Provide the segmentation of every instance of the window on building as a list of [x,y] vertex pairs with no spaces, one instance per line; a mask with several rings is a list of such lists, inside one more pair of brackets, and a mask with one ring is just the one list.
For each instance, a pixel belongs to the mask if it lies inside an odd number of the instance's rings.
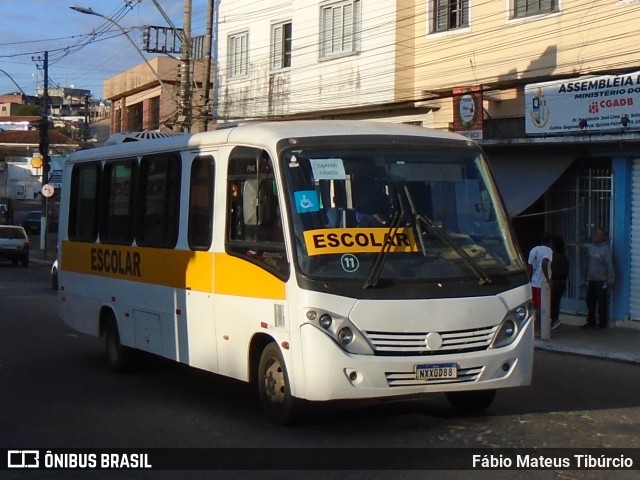
[[228,77],[233,78],[242,77],[248,75],[248,32],[238,33],[228,37]]
[[513,0],[513,14],[514,18],[518,18],[535,15],[550,13],[558,11],[558,0]]
[[278,24],[272,26],[272,47],[271,70],[277,70],[291,67],[292,32],[292,22],[286,22]]
[[[123,130],[122,119],[122,110],[118,108],[115,111],[114,117],[115,115],[114,128],[115,129],[114,133],[120,132]],[[114,108],[116,107],[111,107]]]
[[325,58],[350,54],[357,52],[359,48],[360,26],[360,0],[349,0],[320,7],[322,23],[320,45],[321,43],[321,57]]
[[106,163],[104,170],[103,180],[104,186],[102,217],[101,239],[110,243],[131,244],[133,239],[134,203],[133,205],[135,180],[134,175],[137,163],[134,159]]
[[149,130],[155,130],[160,128],[160,96],[154,97],[149,100],[149,111],[148,113],[149,117],[147,121]]
[[212,238],[213,216],[214,178],[214,157],[206,156],[195,158],[191,167],[189,200],[188,227],[188,241],[189,245],[192,250],[208,250],[211,244]]
[[143,104],[144,103],[140,102],[131,106],[127,107],[128,119],[128,130],[134,132],[143,131]]
[[179,213],[181,160],[179,153],[166,153],[162,154],[144,156],[140,163],[139,197],[136,240],[139,245],[173,248],[177,242]]
[[101,169],[99,163],[91,164],[75,165],[72,172],[70,196],[68,235],[71,240],[88,241],[95,241],[98,233],[98,207],[100,195],[99,188]]
[[439,32],[465,27],[469,25],[469,0],[433,0],[433,24],[432,31]]

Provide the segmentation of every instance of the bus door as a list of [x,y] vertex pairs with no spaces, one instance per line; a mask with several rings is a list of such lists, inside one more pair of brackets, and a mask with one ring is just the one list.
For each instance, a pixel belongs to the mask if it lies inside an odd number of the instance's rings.
[[239,378],[246,378],[248,350],[252,336],[261,331],[273,337],[287,335],[285,304],[285,283],[289,275],[289,264],[286,252],[280,203],[273,163],[266,150],[249,147],[236,147],[230,152],[226,186],[226,216],[224,253],[216,258],[216,305],[218,345],[220,362],[220,373]]
[[187,241],[188,247],[185,276],[185,290],[176,300],[176,324],[179,361],[210,371],[218,372],[218,364],[216,340],[214,297],[214,254],[212,250],[213,236],[215,181],[215,155],[201,154],[191,160],[190,172],[183,184],[183,191],[188,192],[183,197],[183,216],[187,223]]

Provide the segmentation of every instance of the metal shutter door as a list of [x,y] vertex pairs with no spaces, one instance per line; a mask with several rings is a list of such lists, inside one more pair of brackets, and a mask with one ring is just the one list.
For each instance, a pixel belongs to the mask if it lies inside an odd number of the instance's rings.
[[631,225],[631,250],[630,255],[631,261],[630,284],[630,303],[629,308],[631,320],[640,320],[640,159],[635,159],[633,164],[632,181],[632,204],[631,208],[632,212]]

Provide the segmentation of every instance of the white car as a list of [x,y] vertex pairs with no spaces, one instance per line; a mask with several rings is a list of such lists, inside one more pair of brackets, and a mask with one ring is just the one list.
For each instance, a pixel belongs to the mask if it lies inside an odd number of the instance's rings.
[[29,254],[30,246],[28,237],[23,227],[19,226],[0,225],[0,259],[10,260],[16,266],[20,261],[25,268],[29,265]]

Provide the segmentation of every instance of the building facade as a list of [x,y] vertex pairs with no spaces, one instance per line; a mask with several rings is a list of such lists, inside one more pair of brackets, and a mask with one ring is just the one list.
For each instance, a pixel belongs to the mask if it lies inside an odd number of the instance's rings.
[[[149,65],[142,63],[134,67],[104,81],[104,99],[111,101],[111,133],[147,131],[166,131],[179,130],[182,124],[179,85],[180,60],[169,57],[159,56],[149,60]],[[193,61],[191,76],[194,80],[195,102],[199,99],[203,69],[203,61]],[[198,120],[201,112],[193,108],[191,131],[197,131]]]
[[237,0],[218,4],[218,76],[214,120],[221,122],[254,119],[305,118],[342,118],[384,120],[457,131],[480,142],[489,155],[492,167],[525,254],[544,229],[565,237],[572,271],[563,309],[567,312],[585,314],[584,247],[597,227],[607,228],[613,246],[617,280],[611,292],[611,318],[616,321],[640,320],[640,72],[639,36],[640,4],[637,0],[504,0],[488,2],[469,0],[383,0],[267,1],[256,4]]

